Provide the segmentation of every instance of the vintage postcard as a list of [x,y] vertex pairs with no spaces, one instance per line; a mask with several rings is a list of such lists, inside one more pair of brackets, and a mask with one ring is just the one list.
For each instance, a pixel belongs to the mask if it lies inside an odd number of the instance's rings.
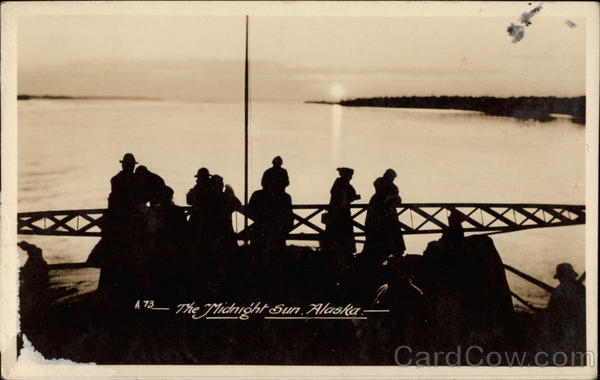
[[595,378],[597,365],[598,4],[513,2],[133,2],[2,2],[2,289],[2,375],[6,378],[250,378],[257,377],[342,378],[484,377]]

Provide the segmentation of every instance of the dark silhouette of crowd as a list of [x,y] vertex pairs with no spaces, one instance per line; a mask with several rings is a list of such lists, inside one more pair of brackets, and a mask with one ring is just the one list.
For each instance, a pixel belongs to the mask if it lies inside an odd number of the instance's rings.
[[[87,263],[101,268],[99,291],[108,299],[135,299],[144,295],[197,293],[202,291],[202,282],[219,287],[235,265],[241,252],[248,252],[248,265],[271,277],[265,281],[272,285],[274,280],[285,281],[279,272],[281,252],[287,249],[286,240],[289,233],[294,227],[291,196],[285,191],[291,182],[281,156],[276,156],[261,178],[261,189],[252,193],[247,205],[242,205],[230,185],[225,185],[222,177],[203,167],[197,171],[195,184],[186,195],[189,212],[173,203],[173,191],[160,176],[137,162],[132,153],[126,153],[121,160],[121,171],[112,178],[107,210],[102,221],[102,238],[89,256]],[[398,188],[393,182],[397,174],[389,168],[383,175],[374,181],[375,193],[369,203],[366,221],[366,242],[362,256],[373,268],[391,257],[404,255],[405,247],[396,209],[401,203]],[[337,169],[339,175],[331,189],[331,198],[324,220],[326,227],[321,240],[322,247],[330,256],[329,264],[339,279],[352,273],[356,249],[351,203],[361,198],[351,184],[353,169],[343,167]],[[232,215],[236,211],[246,215],[253,223],[237,237],[233,228]],[[243,239],[251,244],[240,247],[238,239]]]
[[[173,203],[173,191],[159,175],[138,164],[132,154],[126,153],[121,161],[122,170],[111,179],[111,191],[102,227],[102,237],[88,258],[88,263],[101,268],[97,295],[106,302],[131,304],[133,300],[146,298],[173,303],[193,299],[243,302],[262,301],[300,305],[322,300],[390,311],[372,323],[353,326],[342,321],[319,333],[326,342],[350,331],[350,341],[357,339],[367,343],[361,356],[373,358],[385,355],[384,350],[399,339],[417,348],[454,348],[458,345],[478,345],[485,349],[510,349],[511,336],[515,334],[513,305],[502,261],[490,237],[482,235],[465,237],[463,228],[464,214],[455,209],[448,216],[448,225],[440,239],[430,242],[423,255],[407,254],[397,209],[402,203],[394,170],[388,169],[372,183],[375,190],[368,203],[364,229],[364,246],[361,253],[357,252],[354,216],[351,211],[352,203],[362,198],[351,185],[354,169],[341,166],[330,191],[331,197],[322,221],[326,225],[320,237],[321,250],[311,250],[287,245],[286,240],[300,218],[292,212],[292,197],[285,191],[291,183],[281,157],[277,156],[261,178],[261,189],[252,193],[247,205],[243,205],[221,176],[201,167],[195,175],[195,183],[185,196],[190,211]],[[582,285],[573,279],[577,276],[569,264],[560,264],[556,276],[562,283],[552,295],[546,326],[556,332],[554,340],[573,343],[569,347],[580,348],[585,323],[569,317],[569,312],[576,309],[581,316],[585,310]],[[237,235],[233,228],[232,216],[235,211],[244,214],[252,221],[247,229]],[[339,355],[351,348],[340,342]],[[563,331],[558,327],[570,324],[578,327]],[[250,244],[238,244],[243,240]]]

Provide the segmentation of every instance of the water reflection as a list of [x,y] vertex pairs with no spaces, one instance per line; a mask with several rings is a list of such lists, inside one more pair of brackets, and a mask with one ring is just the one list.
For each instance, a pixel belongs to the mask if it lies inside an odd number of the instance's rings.
[[[585,130],[563,117],[547,123],[521,121],[506,117],[494,117],[467,111],[347,107],[297,103],[257,103],[252,106],[250,153],[250,190],[260,187],[260,176],[277,153],[282,155],[290,175],[290,193],[295,204],[326,203],[337,166],[347,166],[356,169],[352,184],[365,200],[373,194],[373,181],[388,167],[400,174],[397,180],[404,202],[519,202],[584,204],[585,200]],[[185,204],[185,195],[199,166],[210,167],[229,180],[238,195],[243,192],[243,108],[239,104],[119,103],[114,101],[74,104],[67,101],[46,108],[38,101],[19,104],[19,211],[32,211],[106,207],[106,195],[110,190],[109,178],[114,174],[116,157],[131,149],[172,184],[176,203]],[[585,265],[585,229],[581,226],[498,234],[494,241],[505,262],[549,283],[557,262],[569,262],[580,268]],[[44,257],[50,263],[84,261],[97,239],[84,237],[31,236],[31,242],[44,248]],[[433,236],[411,235],[405,237],[408,253],[422,253]],[[522,284],[511,284],[519,295],[538,294]],[[79,152],[64,152],[66,142]],[[238,227],[244,223],[240,217]]]
[[331,139],[332,143],[331,152],[331,161],[336,165],[340,165],[340,157],[341,135],[342,124],[343,114],[343,109],[341,105],[332,105],[331,108],[332,117],[331,118],[332,122],[331,129]]

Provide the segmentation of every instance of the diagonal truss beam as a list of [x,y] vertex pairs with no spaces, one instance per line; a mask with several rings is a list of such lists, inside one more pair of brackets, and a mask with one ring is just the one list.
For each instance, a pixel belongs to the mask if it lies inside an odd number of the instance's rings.
[[[101,222],[105,209],[89,209],[87,210],[71,210],[19,213],[17,216],[17,233],[27,235],[77,236],[101,236]],[[67,224],[74,220],[75,226]],[[91,230],[96,226],[96,231]]]

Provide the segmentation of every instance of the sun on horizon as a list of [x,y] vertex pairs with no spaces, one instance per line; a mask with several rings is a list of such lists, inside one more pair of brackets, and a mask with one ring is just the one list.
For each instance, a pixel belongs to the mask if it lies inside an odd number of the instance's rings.
[[343,86],[339,83],[335,83],[331,85],[330,90],[330,97],[331,95],[333,101],[341,101],[345,94],[345,90]]

